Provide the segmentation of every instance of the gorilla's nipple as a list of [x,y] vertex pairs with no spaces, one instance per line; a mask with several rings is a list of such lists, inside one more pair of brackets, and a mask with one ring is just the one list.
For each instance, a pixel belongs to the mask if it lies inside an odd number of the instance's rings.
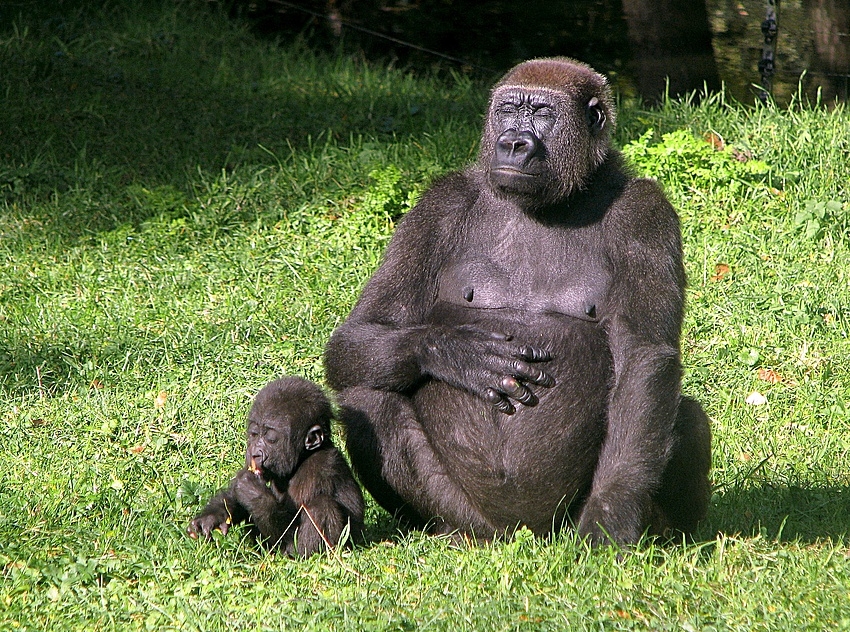
[[591,318],[595,318],[596,316],[596,306],[593,304],[587,304],[585,307],[585,315]]
[[468,286],[463,289],[463,295],[464,299],[468,302],[472,302],[474,295],[474,287]]

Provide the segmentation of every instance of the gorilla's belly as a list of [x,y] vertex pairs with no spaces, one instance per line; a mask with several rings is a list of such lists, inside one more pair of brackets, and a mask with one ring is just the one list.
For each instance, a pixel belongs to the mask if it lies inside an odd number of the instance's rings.
[[479,310],[442,304],[432,316],[441,323],[470,324],[514,336],[517,341],[539,346],[551,352],[552,360],[541,365],[557,382],[552,388],[530,386],[540,400],[533,408],[519,404],[514,415],[501,413],[477,396],[436,381],[429,382],[416,393],[415,401],[423,427],[453,478],[463,487],[471,503],[499,530],[524,524],[536,532],[546,532],[563,519],[572,501],[581,499],[586,493],[592,479],[605,429],[605,414],[612,362],[605,337],[599,324],[559,315],[538,314],[505,309]]

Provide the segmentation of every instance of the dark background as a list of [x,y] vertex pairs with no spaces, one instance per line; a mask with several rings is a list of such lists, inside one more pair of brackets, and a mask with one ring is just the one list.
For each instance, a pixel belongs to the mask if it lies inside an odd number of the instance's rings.
[[[761,27],[766,15],[766,0],[563,0],[559,2],[481,0],[204,0],[209,4],[224,7],[233,15],[250,20],[260,32],[283,38],[301,37],[314,46],[354,49],[369,57],[389,57],[413,66],[430,65],[447,60],[434,52],[461,60],[468,71],[498,74],[518,62],[536,56],[565,55],[585,61],[610,77],[620,93],[654,102],[668,90],[673,95],[720,89],[722,83],[734,97],[743,101],[752,100],[762,79],[758,66],[765,42]],[[850,3],[846,0],[806,0],[786,6],[777,1],[779,32],[773,88],[778,101],[786,103],[799,86],[814,99],[819,89],[823,99],[847,98],[850,73]]]

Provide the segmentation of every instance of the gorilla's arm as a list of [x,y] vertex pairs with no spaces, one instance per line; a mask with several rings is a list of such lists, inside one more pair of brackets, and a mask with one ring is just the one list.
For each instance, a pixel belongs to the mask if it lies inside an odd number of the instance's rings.
[[435,378],[480,396],[504,412],[514,412],[510,399],[525,403],[534,402],[534,397],[525,384],[551,385],[552,379],[532,363],[549,360],[547,351],[526,344],[500,332],[487,331],[471,326],[426,324],[426,316],[436,300],[438,275],[457,239],[454,232],[477,197],[478,186],[469,175],[456,173],[437,182],[399,224],[380,266],[365,287],[358,302],[346,322],[336,329],[327,345],[325,357],[326,377],[331,387],[337,391],[356,385],[403,393],[416,386],[425,376]]
[[607,316],[604,320],[614,363],[614,383],[609,398],[608,428],[590,494],[579,520],[579,532],[598,544],[609,539],[622,543],[636,542],[648,521],[652,494],[657,491],[671,448],[674,424],[680,397],[680,364],[679,341],[683,311],[685,281],[678,218],[655,183],[638,179],[610,215],[606,242],[613,271]]
[[250,519],[256,530],[269,545],[273,546],[278,543],[296,516],[297,510],[286,494],[276,496],[257,475],[246,469],[241,469],[232,480],[229,486],[217,493],[191,522],[188,528],[189,535],[194,538],[201,536],[208,539],[212,536],[212,532],[217,529],[226,535],[230,527]]
[[297,516],[297,508],[286,491],[278,492],[273,488],[267,487],[263,480],[252,472],[246,469],[242,469],[237,474],[232,483],[231,488],[233,494],[241,506],[245,507],[250,516],[250,520],[262,537],[263,541],[270,547],[275,547],[281,542]]
[[248,512],[238,501],[233,491],[234,479],[229,487],[222,490],[212,497],[204,508],[190,523],[188,529],[189,535],[194,538],[201,536],[207,539],[212,538],[212,532],[217,529],[225,536],[231,525],[240,523],[248,519]]

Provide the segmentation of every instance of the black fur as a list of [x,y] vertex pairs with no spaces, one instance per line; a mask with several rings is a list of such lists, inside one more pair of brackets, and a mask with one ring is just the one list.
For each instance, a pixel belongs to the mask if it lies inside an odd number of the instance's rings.
[[382,506],[420,525],[428,522],[486,539],[523,525],[544,534],[571,520],[591,542],[634,543],[647,529],[691,531],[705,514],[709,497],[710,435],[708,420],[697,402],[680,397],[680,337],[685,283],[678,216],[654,181],[632,178],[609,141],[616,117],[607,81],[584,64],[560,58],[527,62],[510,71],[493,90],[477,165],[438,180],[401,222],[383,260],[346,321],[331,336],[325,356],[327,382],[338,391],[349,454],[359,478]]
[[216,494],[188,527],[189,535],[209,537],[215,528],[226,534],[230,525],[249,520],[252,525],[252,533],[261,538],[265,545],[293,556],[306,557],[338,543],[345,527],[349,526],[351,538],[358,538],[362,532],[364,508],[362,495],[346,462],[331,442],[331,409],[328,400],[317,386],[300,378],[289,377],[271,382],[258,393],[249,414],[247,432],[246,465],[236,474],[229,487]]

